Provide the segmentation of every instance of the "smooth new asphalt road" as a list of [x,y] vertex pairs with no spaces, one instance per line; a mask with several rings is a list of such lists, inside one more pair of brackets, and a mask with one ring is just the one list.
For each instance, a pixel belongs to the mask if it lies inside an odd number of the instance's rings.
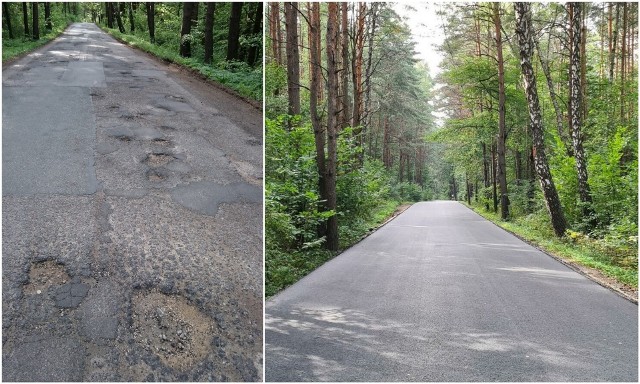
[[3,232],[2,261],[2,379],[8,381],[253,381],[262,379],[262,336],[262,113],[253,106],[147,55],[122,45],[92,24],[72,24],[56,41],[3,68],[2,153]]
[[440,201],[417,203],[373,234],[267,302],[265,320],[265,375],[267,381],[638,381],[638,306],[591,281],[484,219],[459,203]]

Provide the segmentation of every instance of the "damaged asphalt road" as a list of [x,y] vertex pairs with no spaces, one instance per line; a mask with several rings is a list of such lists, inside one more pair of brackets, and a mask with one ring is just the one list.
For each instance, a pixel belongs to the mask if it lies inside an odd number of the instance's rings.
[[257,109],[209,85],[115,41],[92,24],[77,23],[49,45],[8,66],[3,72],[3,222],[2,275],[3,381],[256,381],[262,378],[262,115]]

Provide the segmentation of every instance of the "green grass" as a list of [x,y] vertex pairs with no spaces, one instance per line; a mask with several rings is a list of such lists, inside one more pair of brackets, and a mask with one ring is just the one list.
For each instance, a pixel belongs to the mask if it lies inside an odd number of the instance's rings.
[[598,270],[607,276],[621,283],[637,289],[638,285],[638,261],[637,246],[618,246],[607,244],[602,240],[592,239],[575,232],[568,231],[568,235],[563,238],[558,238],[554,236],[548,219],[540,214],[534,214],[524,217],[520,217],[507,221],[502,221],[498,214],[486,211],[483,207],[469,206],[474,211],[503,228],[517,235],[548,253],[567,261]]
[[[278,250],[271,250],[267,247],[265,258],[265,293],[266,297],[272,296],[288,286],[293,284],[335,256],[336,254],[320,248],[315,248],[302,251],[283,252]],[[355,224],[340,227],[341,248],[346,249],[358,242],[371,230],[389,218],[402,203],[394,201],[387,201],[376,208],[372,214],[370,220],[364,220]]]
[[[9,60],[34,50],[46,44],[61,34],[65,30],[68,25],[62,25],[54,28],[46,34],[42,34],[39,40],[33,40],[30,38],[26,38],[21,37],[13,39],[9,39],[3,36],[2,41],[2,62],[4,63]],[[44,27],[42,32],[45,32]]]
[[235,91],[242,96],[258,101],[262,101],[262,67],[260,66],[252,69],[245,65],[237,65],[226,63],[221,63],[210,65],[205,64],[193,58],[184,58],[180,56],[177,50],[150,43],[147,39],[134,35],[120,33],[119,30],[100,27],[105,31],[120,40],[131,46],[152,54],[164,60],[190,68],[211,79]]

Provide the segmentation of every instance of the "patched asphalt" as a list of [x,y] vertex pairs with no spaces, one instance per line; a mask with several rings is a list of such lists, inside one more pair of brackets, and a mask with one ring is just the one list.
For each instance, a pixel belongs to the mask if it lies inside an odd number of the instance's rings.
[[638,306],[590,280],[496,226],[457,202],[419,202],[368,237],[265,303],[265,381],[365,381],[465,382],[469,381],[638,382]]
[[[52,43],[3,69],[3,234],[2,271],[3,381],[259,381],[262,373],[262,157],[261,112],[219,90],[115,41],[92,24],[76,23]],[[144,310],[175,313],[173,322],[165,322],[142,335],[136,327],[139,313],[145,312],[136,303],[144,303]],[[175,324],[181,329],[165,329]]]

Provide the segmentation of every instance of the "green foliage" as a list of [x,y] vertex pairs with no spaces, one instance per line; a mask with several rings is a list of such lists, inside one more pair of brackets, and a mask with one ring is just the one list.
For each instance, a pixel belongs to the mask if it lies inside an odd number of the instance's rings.
[[[9,8],[14,39],[8,39],[8,31],[4,15],[2,18],[2,61],[4,62],[10,59],[24,54],[44,45],[61,34],[67,27],[71,23],[79,20],[79,16],[69,12],[65,14],[62,8],[62,4],[51,3],[51,17],[52,31],[47,31],[45,27],[45,22],[43,5],[40,5],[39,16],[40,39],[35,41],[29,36],[24,36],[24,27],[22,23],[22,8],[20,3],[12,3],[7,3]],[[31,2],[28,4],[29,24],[29,29],[32,30]]]
[[526,216],[520,216],[509,222],[501,221],[499,215],[489,212],[478,206],[471,206],[475,211],[505,229],[514,233],[547,252],[572,262],[602,271],[606,275],[622,283],[637,289],[638,279],[637,236],[626,239],[624,244],[616,243],[615,239],[594,239],[579,232],[567,231],[567,236],[560,239],[554,236],[546,212],[542,209]]
[[287,76],[286,69],[275,62],[271,61],[266,63],[265,68],[265,88],[267,117],[274,118],[280,115],[287,114],[288,100],[286,92],[287,86]]
[[423,192],[420,187],[420,186],[414,183],[406,182],[399,182],[401,183],[394,184],[391,189],[391,197],[399,201],[410,201],[414,202],[421,201],[423,196]]
[[[95,7],[96,13],[102,16],[100,24],[107,32],[130,45],[141,49],[163,59],[192,69],[207,77],[232,89],[245,97],[255,100],[262,100],[262,68],[261,55],[253,67],[242,61],[226,62],[226,55],[230,10],[230,3],[216,3],[213,31],[214,31],[213,60],[211,64],[204,64],[204,36],[206,3],[199,3],[197,23],[192,28],[191,33],[181,37],[182,15],[182,3],[155,3],[155,44],[149,41],[146,11],[144,6],[138,5],[134,11],[135,34],[131,34],[129,24],[128,11],[123,14],[123,23],[125,23],[126,33],[121,33],[116,29],[107,29],[104,15],[104,6]],[[241,29],[246,33],[241,34],[241,53],[247,54],[249,47],[258,47],[261,53],[262,34],[257,35],[246,32],[251,27],[256,5],[246,3],[243,7],[243,13]],[[191,58],[184,58],[179,55],[181,41],[191,43]],[[103,4],[101,3],[86,3],[90,4]]]
[[[514,53],[513,41],[504,45],[507,142],[507,175],[511,217],[508,222],[501,222],[493,212],[485,214],[502,226],[553,252],[587,266],[596,268],[626,284],[637,287],[638,174],[637,68],[633,67],[623,80],[618,56],[613,81],[608,78],[609,56],[601,52],[603,40],[606,46],[608,15],[597,5],[586,4],[587,25],[600,25],[586,35],[586,67],[585,104],[587,108],[582,129],[592,203],[581,203],[578,191],[578,181],[575,158],[568,155],[566,145],[572,145],[567,122],[569,90],[568,86],[569,62],[565,59],[567,31],[552,22],[558,16],[566,17],[566,9],[557,4],[534,5],[534,27],[538,32],[538,46],[535,53],[548,62],[554,89],[562,117],[562,126],[558,127],[548,83],[536,56],[534,58],[540,104],[543,114],[546,154],[569,228],[565,239],[555,239],[539,185],[529,166],[516,167],[515,154],[524,162],[532,147],[527,106],[520,80],[519,58]],[[442,179],[455,177],[462,186],[466,179],[483,181],[483,154],[480,143],[486,144],[485,160],[491,156],[488,152],[497,132],[497,73],[495,46],[488,36],[477,30],[472,20],[483,20],[490,11],[484,3],[465,5],[441,8],[445,20],[446,37],[440,49],[447,55],[441,76],[443,100],[441,104],[449,113],[442,129],[428,136],[430,140],[442,145],[444,153],[432,167]],[[490,186],[479,190],[476,206],[493,211],[493,190]],[[514,29],[513,8],[503,6],[502,25],[506,38]]]
[[[271,295],[302,277],[329,259],[334,255],[323,249],[324,237],[319,237],[318,229],[331,216],[338,215],[340,245],[344,248],[356,242],[378,222],[394,211],[397,202],[389,200],[389,175],[379,161],[366,160],[362,166],[357,165],[357,156],[360,150],[355,144],[355,136],[350,128],[343,130],[339,136],[338,145],[337,211],[324,211],[319,192],[314,136],[310,123],[301,121],[299,116],[294,117],[282,115],[274,119],[266,118],[266,133],[265,166],[266,174],[265,189],[266,294]],[[293,128],[287,128],[290,120]]]
[[239,93],[241,95],[256,100],[262,100],[262,72],[261,68],[250,68],[246,63],[238,62],[228,62],[224,61],[208,65],[195,58],[187,58],[181,57],[177,51],[162,45],[150,43],[147,38],[120,33],[117,29],[112,29],[104,28],[108,33],[132,46],[153,54],[161,59],[188,67],[217,82],[225,85]]

